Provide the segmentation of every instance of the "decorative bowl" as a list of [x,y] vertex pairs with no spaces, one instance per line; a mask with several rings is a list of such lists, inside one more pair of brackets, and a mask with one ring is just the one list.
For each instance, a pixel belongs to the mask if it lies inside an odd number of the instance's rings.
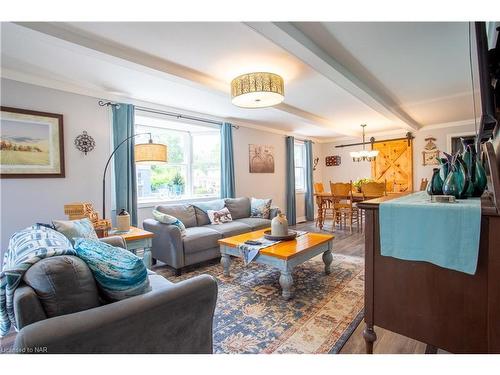
[[295,239],[297,235],[297,232],[293,230],[288,230],[288,234],[283,236],[274,236],[271,234],[271,230],[268,230],[264,231],[264,237],[269,240],[280,241],[287,241]]

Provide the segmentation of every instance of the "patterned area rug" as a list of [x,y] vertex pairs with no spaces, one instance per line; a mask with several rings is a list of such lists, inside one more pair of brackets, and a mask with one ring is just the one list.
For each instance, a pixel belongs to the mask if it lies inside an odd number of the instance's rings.
[[174,283],[204,273],[212,275],[218,279],[219,292],[214,322],[214,353],[338,353],[362,318],[364,277],[363,258],[340,255],[334,255],[330,276],[324,274],[324,264],[319,256],[295,268],[293,273],[294,283],[294,298],[287,302],[281,296],[281,291],[278,280],[280,272],[270,267],[253,263],[245,267],[239,259],[233,258],[230,277],[223,277],[222,266],[217,262],[211,262],[199,267],[189,269],[180,277],[173,276],[172,271],[166,266],[155,267],[154,270]]

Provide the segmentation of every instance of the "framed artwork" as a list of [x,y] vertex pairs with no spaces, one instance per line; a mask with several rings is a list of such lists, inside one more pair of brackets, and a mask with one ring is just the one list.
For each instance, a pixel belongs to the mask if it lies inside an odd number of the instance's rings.
[[59,114],[41,112],[1,106],[0,111],[0,127],[1,131],[0,142],[0,178],[65,178],[64,161],[63,116]]
[[274,147],[265,145],[257,145],[249,144],[249,173],[274,173],[275,164],[274,159]]
[[434,143],[436,139],[432,137],[428,137],[430,138],[425,138],[426,144],[423,151],[422,152],[423,160],[423,164],[424,166],[431,165],[438,165],[439,163],[437,159],[438,157],[439,159],[440,152],[437,147],[438,146]]
[[326,166],[340,166],[341,162],[341,156],[337,155],[333,155],[335,156],[328,156],[325,158],[325,162]]

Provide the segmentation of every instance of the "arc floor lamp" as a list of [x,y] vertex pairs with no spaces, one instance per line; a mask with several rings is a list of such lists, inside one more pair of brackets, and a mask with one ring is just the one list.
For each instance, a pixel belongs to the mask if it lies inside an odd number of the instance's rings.
[[106,172],[112,158],[118,149],[127,141],[140,135],[149,135],[149,139],[148,143],[138,144],[134,145],[134,159],[135,163],[150,164],[155,164],[166,163],[168,159],[167,145],[153,142],[151,133],[139,133],[128,137],[119,143],[115,148],[109,157],[104,168],[103,179],[103,209],[102,211],[103,219],[105,219],[105,200]]

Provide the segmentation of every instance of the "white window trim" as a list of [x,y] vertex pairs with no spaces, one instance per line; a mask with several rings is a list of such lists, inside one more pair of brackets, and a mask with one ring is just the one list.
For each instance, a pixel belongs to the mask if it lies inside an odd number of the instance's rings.
[[297,139],[294,143],[294,147],[295,145],[299,145],[303,148],[302,159],[303,165],[298,168],[302,168],[304,172],[303,175],[304,178],[303,183],[303,187],[296,188],[295,190],[296,194],[304,194],[307,192],[306,187],[306,183],[305,179],[306,175],[306,162],[305,157],[306,159],[305,150],[305,143],[302,141],[297,141]]
[[[137,204],[138,208],[146,208],[153,207],[160,204],[181,203],[212,200],[220,198],[220,186],[219,189],[219,194],[204,196],[194,196],[193,193],[192,177],[193,167],[193,138],[191,132],[166,127],[147,125],[136,123],[136,126],[139,126],[149,128],[155,128],[181,133],[187,133],[187,151],[185,155],[184,163],[169,163],[170,166],[180,166],[186,168],[186,181],[185,190],[190,194],[179,199],[173,199],[143,198],[137,197]],[[214,131],[208,131],[204,132],[197,132],[197,134],[203,135],[214,134]]]
[[193,197],[191,198],[187,197],[180,199],[175,199],[167,200],[169,199],[153,200],[155,199],[144,201],[138,202],[137,205],[139,209],[144,208],[153,208],[158,205],[167,204],[177,203],[181,204],[186,203],[199,202],[210,201],[216,199],[220,199],[220,195],[212,195],[214,196],[198,197]]

